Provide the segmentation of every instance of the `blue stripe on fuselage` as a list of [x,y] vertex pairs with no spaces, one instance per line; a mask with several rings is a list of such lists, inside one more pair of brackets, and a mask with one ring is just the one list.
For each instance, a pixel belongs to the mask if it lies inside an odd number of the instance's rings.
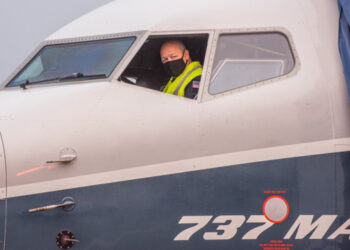
[[[125,250],[154,249],[165,250],[176,249],[207,250],[220,249],[263,249],[259,244],[268,243],[272,240],[281,240],[300,214],[314,215],[314,220],[322,215],[337,214],[339,218],[332,225],[323,240],[309,240],[310,234],[302,240],[295,240],[295,234],[291,239],[283,242],[294,244],[291,249],[350,249],[348,236],[340,236],[335,240],[325,239],[350,216],[349,180],[350,166],[350,152],[284,159],[246,164],[128,181],[12,198],[8,199],[7,250],[34,249],[58,249],[54,239],[60,230],[70,229],[80,241],[72,249],[120,249]],[[270,196],[266,191],[286,191],[281,194],[290,204],[290,214],[284,222],[273,226],[261,234],[257,240],[242,240],[243,235],[253,228],[262,224],[244,223],[232,239],[217,241],[203,240],[203,232],[215,232],[218,224],[212,223],[214,218],[221,215],[244,215],[247,220],[250,215],[262,215],[262,203]],[[194,225],[177,224],[181,217],[212,215],[211,221],[202,229],[197,232],[187,241],[173,241],[174,237],[187,228]],[[69,213],[59,209],[33,214],[28,214],[27,209],[57,203],[67,196],[73,197],[77,203],[75,209]]]

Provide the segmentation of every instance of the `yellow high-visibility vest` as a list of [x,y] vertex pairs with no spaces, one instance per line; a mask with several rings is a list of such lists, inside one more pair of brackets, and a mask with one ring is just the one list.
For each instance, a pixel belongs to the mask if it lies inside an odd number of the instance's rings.
[[165,87],[163,91],[163,92],[184,97],[185,95],[185,90],[188,85],[191,81],[193,79],[201,75],[202,73],[202,67],[199,62],[196,61],[191,63],[185,68],[184,72],[174,79],[174,77],[171,77],[171,78]]

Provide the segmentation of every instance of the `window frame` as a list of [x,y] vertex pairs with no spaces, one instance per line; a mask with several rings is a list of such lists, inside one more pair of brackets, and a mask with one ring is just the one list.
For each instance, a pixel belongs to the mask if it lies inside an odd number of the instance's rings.
[[[143,40],[139,42],[133,51],[127,55],[127,58],[124,65],[118,71],[114,76],[113,82],[114,81],[124,86],[138,89],[144,91],[150,92],[155,94],[166,95],[170,98],[177,98],[180,100],[198,103],[202,101],[202,97],[205,91],[206,83],[210,77],[208,79],[208,67],[210,58],[212,54],[213,42],[215,31],[216,30],[211,29],[207,30],[191,30],[163,31],[153,31],[147,32],[144,36]],[[153,36],[162,37],[170,37],[177,36],[181,39],[181,36],[198,35],[203,34],[208,35],[207,46],[205,53],[204,61],[202,66],[203,70],[197,97],[196,99],[187,98],[179,96],[167,94],[161,91],[153,89],[135,85],[129,84],[118,80],[119,77],[127,67],[132,60],[143,46],[145,41],[150,37],[155,37]]]
[[[208,69],[207,76],[210,79],[207,79],[205,89],[205,94],[203,100],[205,101],[243,91],[260,86],[273,82],[281,81],[282,80],[295,75],[299,71],[300,67],[300,61],[291,35],[289,31],[284,28],[280,27],[274,27],[270,28],[260,28],[234,29],[222,29],[216,30],[214,35],[211,54],[209,64],[207,65]],[[272,78],[260,81],[243,86],[233,89],[228,90],[220,93],[215,94],[211,94],[209,91],[213,70],[213,66],[218,44],[221,35],[250,34],[258,34],[260,33],[262,34],[267,33],[279,33],[285,37],[290,47],[291,53],[294,60],[294,66],[290,72],[286,74]]]
[[43,41],[14,71],[0,86],[0,89],[4,89],[8,90],[22,88],[19,86],[6,86],[25,68],[42,49],[47,46],[77,43],[93,41],[99,41],[120,38],[135,37],[135,40],[122,58],[113,70],[111,74],[107,78],[95,79],[74,80],[70,81],[58,82],[43,82],[39,84],[34,84],[26,86],[26,88],[42,87],[51,86],[60,86],[67,85],[88,83],[93,82],[111,82],[115,75],[120,69],[124,64],[125,60],[127,60],[129,53],[134,50],[134,49],[144,37],[145,31],[139,31],[135,32],[129,32],[113,34],[81,37],[61,39]]

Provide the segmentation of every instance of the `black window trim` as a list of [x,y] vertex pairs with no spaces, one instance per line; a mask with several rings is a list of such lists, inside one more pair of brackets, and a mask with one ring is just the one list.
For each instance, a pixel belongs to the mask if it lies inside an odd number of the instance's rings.
[[[208,35],[207,46],[205,53],[204,61],[203,65],[203,71],[197,98],[195,99],[181,97],[167,94],[171,98],[178,98],[179,100],[198,103],[202,102],[206,87],[208,81],[210,81],[210,75],[208,75],[210,60],[212,55],[213,41],[215,33],[215,30],[211,29],[205,29],[201,30],[187,30],[165,31],[150,31],[145,34],[143,39],[137,45],[132,53],[128,54],[126,62],[121,69],[120,68],[116,74],[112,73],[115,76],[113,81],[117,81],[119,77],[137,53],[141,48],[146,40],[150,37],[177,37],[185,36],[206,34]],[[152,89],[126,83],[118,81],[118,83],[128,87],[137,88],[143,91],[153,92],[153,93],[162,95],[166,94],[160,91]]]
[[[297,74],[300,68],[300,61],[290,32],[286,29],[282,27],[268,27],[266,28],[258,28],[236,29],[219,29],[215,31],[214,37],[214,41],[211,55],[210,56],[210,63],[208,66],[208,71],[207,73],[210,77],[205,87],[205,100],[208,100],[227,95],[239,92],[245,90],[257,87],[265,84],[282,80]],[[258,34],[261,33],[279,33],[285,37],[290,47],[291,51],[294,61],[294,66],[292,70],[287,74],[253,83],[248,85],[215,94],[211,94],[209,91],[210,86],[214,60],[216,53],[219,38],[221,35],[244,34]]]
[[1,85],[0,89],[17,89],[21,87],[19,86],[7,87],[8,84],[21,72],[44,47],[52,45],[70,44],[75,43],[94,41],[105,40],[120,38],[134,37],[136,38],[126,53],[122,58],[118,64],[113,70],[108,78],[96,79],[85,80],[77,81],[68,81],[56,83],[46,83],[34,84],[27,87],[29,88],[34,87],[53,86],[62,85],[81,84],[91,82],[99,82],[112,81],[115,74],[120,68],[128,57],[128,55],[140,41],[144,37],[145,31],[138,31],[136,32],[128,32],[112,34],[104,35],[91,36],[71,38],[50,40],[43,41],[18,67],[9,75]]

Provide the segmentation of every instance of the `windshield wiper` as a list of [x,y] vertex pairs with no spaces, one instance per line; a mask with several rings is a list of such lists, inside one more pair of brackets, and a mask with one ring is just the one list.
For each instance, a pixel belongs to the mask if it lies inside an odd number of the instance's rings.
[[74,73],[70,75],[62,77],[57,77],[49,79],[45,79],[38,81],[34,81],[32,82],[28,80],[21,84],[20,85],[21,88],[26,89],[26,86],[33,84],[36,84],[44,82],[52,82],[57,81],[57,82],[69,80],[82,78],[86,78],[90,79],[95,78],[104,78],[108,77],[104,74],[96,74],[84,75],[83,73],[79,72],[78,73]]

